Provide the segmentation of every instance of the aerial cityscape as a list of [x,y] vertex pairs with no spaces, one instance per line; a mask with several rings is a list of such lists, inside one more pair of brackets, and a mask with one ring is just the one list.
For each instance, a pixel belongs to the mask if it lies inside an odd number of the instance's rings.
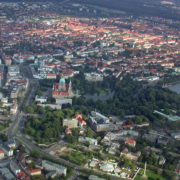
[[35,0],[0,0],[0,180],[127,180],[180,180],[180,0],[103,0],[99,1],[91,0],[55,0],[51,1]]

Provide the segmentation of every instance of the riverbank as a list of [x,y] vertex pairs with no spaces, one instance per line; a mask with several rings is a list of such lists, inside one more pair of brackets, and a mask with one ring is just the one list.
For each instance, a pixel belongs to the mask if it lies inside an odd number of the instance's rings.
[[165,84],[167,87],[177,85],[175,84],[180,84],[180,81],[176,81],[176,82],[167,83]]

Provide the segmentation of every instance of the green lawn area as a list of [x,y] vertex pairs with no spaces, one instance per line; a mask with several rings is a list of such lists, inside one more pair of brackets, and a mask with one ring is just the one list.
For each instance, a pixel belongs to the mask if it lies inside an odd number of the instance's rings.
[[86,163],[89,158],[89,157],[82,153],[83,152],[76,151],[72,151],[65,154],[66,155],[60,156],[60,157],[70,161],[76,164],[81,165]]
[[[146,173],[148,177],[147,179],[150,180],[156,180],[158,178],[160,180],[168,180],[166,178],[161,175],[155,173],[151,171],[147,170],[147,173]],[[144,180],[141,176],[143,172],[142,169],[141,169],[135,179],[136,180]]]
[[98,93],[99,91],[99,94],[106,94],[108,92],[100,87],[97,87],[95,88]]
[[0,125],[0,131],[4,130],[6,127],[7,126]]

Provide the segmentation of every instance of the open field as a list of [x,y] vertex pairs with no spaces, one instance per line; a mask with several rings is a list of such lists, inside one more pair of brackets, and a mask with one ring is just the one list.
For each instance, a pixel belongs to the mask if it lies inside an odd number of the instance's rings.
[[[159,174],[155,174],[154,172],[147,170],[147,173],[146,173],[148,177],[148,180],[157,180],[155,179],[164,180],[168,180],[166,178]],[[135,179],[136,180],[144,180],[141,176],[143,172],[143,170],[141,169]]]
[[67,153],[64,155],[60,157],[67,160],[69,160],[71,162],[76,163],[74,164],[82,165],[86,163],[89,158],[89,157],[81,152],[77,151],[71,151]]

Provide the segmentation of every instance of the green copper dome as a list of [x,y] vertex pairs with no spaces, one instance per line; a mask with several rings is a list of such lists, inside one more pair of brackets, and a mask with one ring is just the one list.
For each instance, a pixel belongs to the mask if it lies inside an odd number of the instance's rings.
[[59,82],[60,83],[65,83],[65,79],[63,78],[61,78]]

